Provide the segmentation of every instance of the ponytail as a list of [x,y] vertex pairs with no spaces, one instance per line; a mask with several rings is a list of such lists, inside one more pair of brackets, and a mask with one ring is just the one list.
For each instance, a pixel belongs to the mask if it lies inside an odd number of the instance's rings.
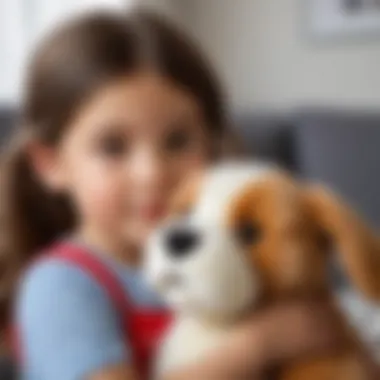
[[26,150],[27,140],[18,134],[1,160],[1,198],[0,207],[1,229],[0,254],[0,331],[7,325],[11,303],[20,272],[32,260],[34,255],[64,233],[72,228],[74,224],[73,212],[66,198],[59,195],[53,195],[46,191],[39,182],[31,167],[31,163]]

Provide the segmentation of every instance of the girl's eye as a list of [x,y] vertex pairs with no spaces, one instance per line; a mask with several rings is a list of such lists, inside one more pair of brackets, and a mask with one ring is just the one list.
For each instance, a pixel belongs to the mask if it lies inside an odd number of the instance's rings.
[[249,246],[254,244],[258,242],[261,237],[261,231],[260,227],[252,222],[248,221],[244,221],[239,223],[236,227],[235,232],[236,237],[240,244],[244,246]]
[[189,132],[185,130],[182,130],[178,129],[180,130],[175,130],[170,133],[166,138],[164,145],[166,151],[175,153],[187,150],[191,143],[191,136]]
[[102,153],[108,156],[115,157],[123,155],[128,151],[128,145],[125,139],[124,139],[120,136],[107,136],[101,141],[100,146]]

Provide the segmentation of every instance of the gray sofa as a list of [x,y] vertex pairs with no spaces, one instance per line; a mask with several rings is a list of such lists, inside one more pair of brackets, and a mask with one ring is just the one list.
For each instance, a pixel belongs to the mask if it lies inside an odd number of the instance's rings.
[[[362,112],[331,110],[302,110],[286,115],[266,113],[254,113],[234,118],[236,129],[251,156],[272,160],[287,168],[297,175],[306,178],[323,181],[341,194],[376,227],[380,226],[380,126],[380,114]],[[373,320],[380,321],[376,310],[366,304],[359,298],[344,291],[342,301],[347,310],[357,319],[360,325],[376,324]],[[16,119],[14,112],[8,109],[0,109],[0,144],[5,145]],[[335,270],[333,280],[337,288],[347,289],[343,275]],[[371,338],[380,336],[380,326],[376,326],[378,332],[367,331],[367,335]],[[2,376],[0,368],[0,378],[9,378]]]
[[372,114],[363,112],[324,110],[303,110],[284,117],[269,114],[256,116],[250,115],[246,117],[238,118],[236,123],[238,132],[251,154],[273,160],[288,168],[301,177],[324,182],[342,195],[366,218],[376,227],[380,225],[380,176],[378,175],[380,167],[380,114]]

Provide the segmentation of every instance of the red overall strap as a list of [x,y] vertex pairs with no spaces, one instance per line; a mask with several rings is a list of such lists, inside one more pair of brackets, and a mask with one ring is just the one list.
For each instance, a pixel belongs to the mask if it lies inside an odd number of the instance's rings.
[[[106,291],[119,315],[121,320],[124,325],[128,318],[130,307],[129,302],[124,288],[114,273],[98,258],[84,248],[68,243],[61,243],[51,248],[53,253],[50,257],[59,259],[73,264],[87,273]],[[127,331],[126,326],[123,326],[124,331]]]
[[[142,379],[146,379],[150,366],[151,359],[157,340],[162,334],[170,321],[170,316],[167,312],[150,309],[137,309],[131,304],[123,285],[114,272],[99,258],[85,248],[67,242],[57,244],[47,250],[50,252],[39,257],[37,261],[55,259],[70,263],[88,274],[106,291],[112,302],[117,312],[121,322],[126,341],[131,342],[133,349],[133,360],[139,372]],[[21,363],[22,361],[20,347],[17,334],[14,337],[15,348]]]
[[[115,274],[99,259],[85,249],[69,243],[60,243],[50,248],[47,253],[37,258],[36,262],[47,260],[54,258],[70,263],[86,272],[106,291],[113,304],[122,324],[123,331],[126,335],[128,330],[127,323],[129,321],[130,307],[128,298],[122,285]],[[22,363],[22,356],[21,347],[17,330],[13,325],[9,330],[10,344],[18,361]]]

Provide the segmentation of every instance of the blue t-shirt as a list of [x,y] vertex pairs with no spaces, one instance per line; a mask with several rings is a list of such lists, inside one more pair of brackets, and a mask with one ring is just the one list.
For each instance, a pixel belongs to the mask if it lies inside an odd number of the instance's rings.
[[[22,283],[18,300],[16,317],[22,345],[23,363],[22,380],[80,380],[102,368],[130,360],[131,352],[123,333],[117,313],[105,290],[88,274],[71,264],[57,259],[48,260],[35,265],[26,275]],[[161,308],[163,304],[153,291],[146,284],[142,275],[138,270],[125,267],[103,255],[95,252],[119,278],[131,300],[137,305]]]

